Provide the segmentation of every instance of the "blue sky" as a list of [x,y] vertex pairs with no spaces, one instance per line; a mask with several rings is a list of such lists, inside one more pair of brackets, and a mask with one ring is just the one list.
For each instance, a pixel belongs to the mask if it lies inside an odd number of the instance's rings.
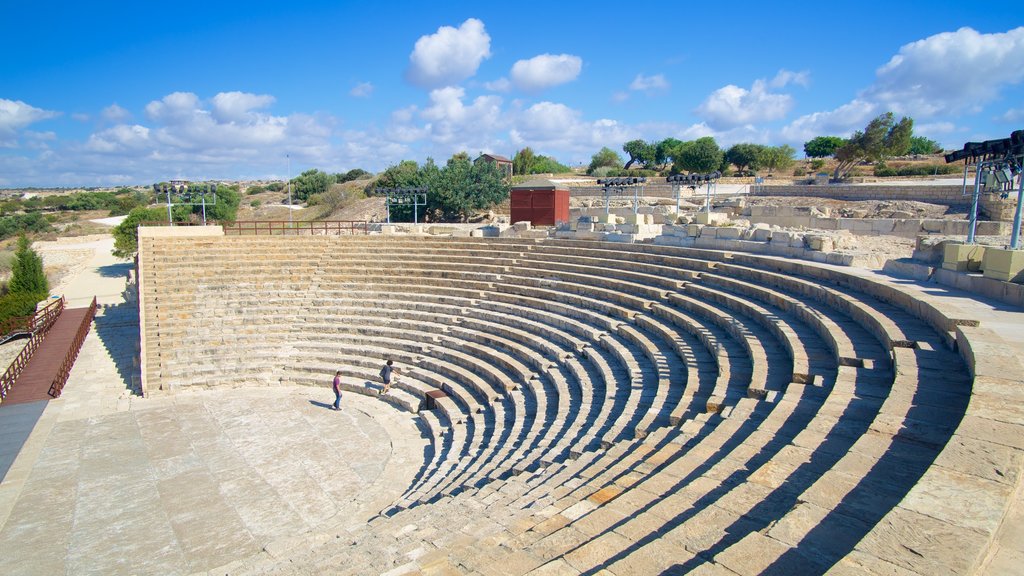
[[957,149],[966,141],[1004,137],[1024,124],[1024,11],[1018,2],[991,2],[725,3],[648,2],[641,4],[588,2],[526,3],[448,2],[106,2],[4,3],[0,36],[0,187],[144,184],[175,177],[230,180],[286,176],[289,156],[292,175],[311,167],[337,172],[359,167],[376,172],[403,159],[443,161],[459,150],[511,155],[525,146],[570,165],[584,163],[604,145],[619,150],[627,140],[714,136],[723,148],[736,142],[787,143],[802,151],[803,142],[816,135],[848,135],[885,110],[915,118],[915,132]]

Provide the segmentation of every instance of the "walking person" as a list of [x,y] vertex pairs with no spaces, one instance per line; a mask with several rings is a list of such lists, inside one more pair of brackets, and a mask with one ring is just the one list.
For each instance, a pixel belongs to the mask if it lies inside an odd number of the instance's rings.
[[385,364],[381,369],[379,375],[384,385],[379,394],[382,395],[387,393],[390,389],[392,382],[393,373],[397,374],[398,370],[393,367],[393,360],[388,359]]
[[340,406],[342,395],[340,385],[341,387],[341,377],[342,372],[338,370],[333,380],[333,389],[335,396],[335,401],[333,405],[333,410],[338,411],[341,409]]

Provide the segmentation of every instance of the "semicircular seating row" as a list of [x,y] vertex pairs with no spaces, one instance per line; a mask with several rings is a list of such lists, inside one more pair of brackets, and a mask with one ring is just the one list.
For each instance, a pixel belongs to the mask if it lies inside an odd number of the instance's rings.
[[[952,321],[933,309],[834,269],[749,255],[655,246],[559,241],[377,237],[217,238],[141,239],[146,388],[293,384],[327,386],[336,369],[342,369],[347,391],[377,395],[377,371],[386,357],[395,360],[401,377],[383,401],[419,414],[435,448],[401,499],[383,513],[383,524],[429,526],[431,517],[474,527],[468,540],[406,530],[407,546],[441,546],[445,563],[468,572],[496,562],[515,573],[557,565],[574,572],[616,566],[621,573],[692,569],[707,564],[738,572],[817,573],[832,567],[881,570],[884,564],[924,573],[954,556],[966,570],[994,530],[981,511],[931,510],[934,500],[914,487],[947,481],[937,460],[967,409],[972,383],[967,365],[953,349]],[[354,535],[369,567],[385,571],[403,559],[380,552],[381,531],[369,526]],[[316,568],[333,554],[321,549],[288,561]],[[922,549],[947,551],[929,557]]]

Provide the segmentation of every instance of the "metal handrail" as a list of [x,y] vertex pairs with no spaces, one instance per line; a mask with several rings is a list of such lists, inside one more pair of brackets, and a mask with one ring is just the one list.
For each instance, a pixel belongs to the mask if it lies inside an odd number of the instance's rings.
[[32,328],[32,336],[19,354],[12,362],[0,378],[0,403],[4,399],[11,388],[21,374],[44,339],[46,334],[58,318],[64,309],[65,300],[63,296],[59,300],[52,302],[34,315],[29,323]]
[[87,313],[79,327],[75,337],[56,376],[51,384],[48,394],[55,399],[60,396],[63,388],[69,377],[71,370],[91,327],[92,322],[95,316],[97,305],[96,297],[94,297]]
[[222,225],[225,235],[342,235],[369,234],[369,225],[368,221],[342,220],[334,221],[237,221],[233,223]]

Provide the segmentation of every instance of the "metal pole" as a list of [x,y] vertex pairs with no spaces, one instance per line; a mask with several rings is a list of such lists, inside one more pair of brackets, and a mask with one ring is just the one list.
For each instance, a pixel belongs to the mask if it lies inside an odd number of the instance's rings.
[[415,195],[413,205],[414,203],[414,225],[419,223],[418,222],[418,213],[419,199],[417,195],[416,197]]
[[205,197],[205,192],[201,194],[202,208],[203,225],[206,226],[207,224],[206,212]]
[[289,223],[291,226],[293,217],[292,198],[292,188],[290,174],[290,154],[286,154],[287,161],[288,185],[288,205]]
[[711,183],[709,182],[707,183],[706,198],[706,203],[705,212],[710,214],[711,200]]
[[169,225],[172,225],[173,222],[172,217],[172,207],[170,193],[171,195],[171,186],[165,187],[165,191],[167,195],[167,203],[168,217]]
[[386,190],[385,192],[386,196],[386,202],[387,220],[387,224],[391,225],[390,208],[391,204],[391,200],[390,191]]
[[675,211],[676,217],[678,218],[680,211],[681,193],[682,185],[674,185],[675,193],[676,204]]
[[1016,207],[1011,236],[1010,249],[1017,250],[1019,243],[1019,238],[1021,229],[1022,211],[1022,205],[1024,205],[1024,171],[1018,176],[1020,181],[1018,191],[1017,205]]
[[975,235],[977,220],[977,215],[980,192],[981,176],[985,162],[981,162],[976,165],[976,171],[975,186],[972,198],[972,205],[969,217],[969,223],[968,236],[966,242],[968,244],[975,244]]

